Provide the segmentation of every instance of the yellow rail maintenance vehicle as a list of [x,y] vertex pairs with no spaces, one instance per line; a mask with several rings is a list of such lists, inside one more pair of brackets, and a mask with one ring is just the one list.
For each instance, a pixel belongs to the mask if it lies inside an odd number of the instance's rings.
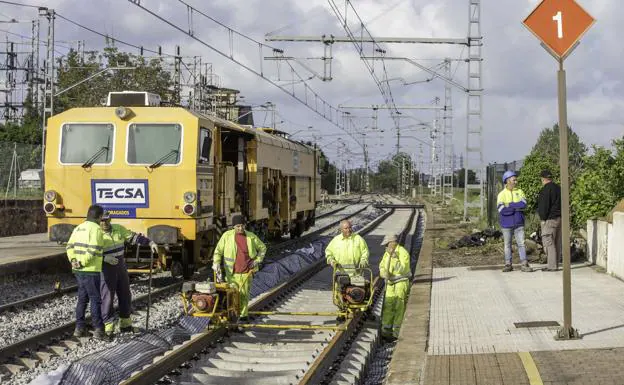
[[[175,276],[189,277],[200,267],[211,263],[213,251],[220,235],[230,226],[233,215],[242,214],[247,218],[250,229],[263,238],[288,235],[295,238],[314,224],[316,204],[321,201],[320,174],[323,168],[319,149],[290,140],[277,131],[246,126],[181,107],[162,106],[158,95],[145,92],[109,92],[106,106],[70,109],[49,118],[45,141],[44,192],[44,210],[47,214],[49,239],[61,243],[66,242],[75,226],[82,222],[89,206],[96,203],[110,211],[113,222],[146,235],[160,246],[160,253],[153,268],[170,271]],[[126,248],[126,260],[130,272],[145,272],[149,270],[150,253],[148,248]]]

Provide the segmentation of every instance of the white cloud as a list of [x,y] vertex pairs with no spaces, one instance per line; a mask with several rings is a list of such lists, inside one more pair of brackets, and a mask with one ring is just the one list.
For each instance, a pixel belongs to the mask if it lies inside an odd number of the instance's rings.
[[[505,161],[523,158],[533,145],[542,128],[552,126],[557,120],[556,61],[540,47],[539,42],[521,23],[539,1],[482,1],[483,66],[484,74],[484,149],[486,161]],[[47,6],[76,21],[124,40],[153,49],[160,45],[166,53],[173,53],[175,45],[180,45],[184,56],[201,55],[203,62],[213,63],[222,85],[239,89],[247,100],[259,103],[270,100],[278,104],[279,114],[286,122],[281,127],[292,132],[310,126],[327,135],[333,135],[338,129],[280,90],[124,0],[106,1],[82,0],[78,3],[67,0],[48,0]],[[620,59],[622,51],[619,39],[624,12],[615,0],[578,0],[598,21],[582,40],[581,44],[566,61],[569,123],[588,144],[608,145],[612,139],[623,135],[624,86],[621,81]],[[197,0],[190,2],[218,20],[263,43],[265,33],[293,35],[346,35],[326,0],[240,0],[233,2],[205,2]],[[353,3],[375,37],[465,37],[468,29],[468,0],[366,0]],[[379,104],[384,100],[352,44],[335,44],[333,48],[332,82],[312,80],[309,85],[332,104]],[[434,59],[467,57],[461,46],[413,44],[383,44],[388,56],[412,58],[427,66],[438,64]],[[405,86],[398,80],[390,82],[396,104],[422,104],[444,95],[444,83],[437,79],[429,82]],[[394,151],[396,132],[386,110],[379,114],[379,126],[385,133],[370,134],[372,158],[379,159]],[[213,24],[195,13],[194,27],[196,36],[229,53],[229,36]],[[455,140],[454,145],[457,152],[464,151],[466,99],[464,92],[454,89],[453,96]],[[98,49],[103,43],[103,39],[57,18],[57,40],[86,40],[87,48]],[[186,8],[175,1],[152,0],[141,3],[167,18],[187,28]],[[388,78],[402,78],[407,81],[424,80],[429,75],[406,62],[385,60]],[[286,55],[302,58],[319,58],[323,53],[323,44],[271,42],[272,46],[283,48]],[[259,69],[259,53],[254,44],[235,45],[234,50],[239,60]],[[0,15],[26,19],[36,17],[36,9],[6,6]],[[465,63],[453,62],[454,79],[461,84],[467,84]],[[435,115],[430,111],[408,111],[419,119],[430,122]],[[263,69],[276,80],[276,62],[263,61]],[[418,149],[418,142],[406,138],[402,149],[412,153]],[[304,60],[317,73],[323,73],[323,61]],[[30,35],[29,25],[9,26],[11,31]],[[355,33],[360,33],[353,14],[346,15]],[[417,131],[409,134],[428,141],[428,133]],[[377,60],[374,69],[381,79],[384,69]],[[281,77],[291,76],[282,62]],[[333,0],[343,11],[345,0]],[[372,112],[361,110],[357,115],[372,116]],[[336,136],[327,136],[326,142],[334,144]],[[360,125],[371,125],[371,120],[362,119]],[[330,155],[336,154],[336,148],[327,147]],[[67,50],[59,45],[58,50],[61,54]]]

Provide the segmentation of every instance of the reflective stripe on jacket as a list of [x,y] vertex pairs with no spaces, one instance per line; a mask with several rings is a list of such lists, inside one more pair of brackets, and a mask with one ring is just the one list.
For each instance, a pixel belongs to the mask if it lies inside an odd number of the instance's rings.
[[387,281],[393,284],[399,282],[409,280],[411,276],[410,257],[409,253],[402,245],[397,245],[393,252],[394,256],[391,258],[390,254],[386,251],[383,256],[379,266],[380,276],[386,276]]
[[115,224],[111,224],[111,233],[104,232],[103,238],[104,240],[103,253],[104,257],[109,255],[114,257],[119,258],[124,256],[125,246],[126,242],[132,245],[137,244],[144,245],[149,244],[150,240],[141,234],[135,233],[121,225]]
[[[236,259],[237,249],[235,239],[236,229],[232,229],[227,231],[223,234],[218,242],[214,252],[213,263],[220,265],[223,258],[225,268],[226,276],[232,276],[234,263]],[[266,251],[266,246],[253,232],[245,231],[249,257],[258,263],[263,261]]]
[[325,251],[327,263],[331,264],[332,260],[344,267],[348,267],[350,265],[356,268],[369,267],[369,250],[365,240],[358,234],[352,233],[347,239],[341,234],[334,237],[327,246]]
[[76,227],[73,231],[68,241],[66,248],[67,255],[70,262],[75,259],[81,263],[82,268],[78,269],[71,269],[75,272],[101,272],[102,268],[103,248],[104,241],[103,238],[103,232],[100,227],[100,225],[90,221],[85,221]]
[[498,195],[497,202],[497,206],[499,214],[499,221],[502,228],[513,228],[525,225],[524,224],[524,213],[523,211],[527,205],[525,195],[521,189],[514,189],[510,191],[509,189],[505,188]]

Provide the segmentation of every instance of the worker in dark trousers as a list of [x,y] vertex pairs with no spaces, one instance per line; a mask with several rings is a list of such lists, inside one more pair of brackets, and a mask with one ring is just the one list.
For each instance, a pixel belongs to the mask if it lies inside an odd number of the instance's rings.
[[119,328],[121,332],[133,331],[131,316],[131,295],[128,272],[124,257],[125,248],[126,244],[133,245],[149,245],[153,253],[158,254],[157,244],[141,234],[135,233],[118,224],[111,224],[111,218],[108,212],[104,212],[100,225],[103,232],[104,245],[103,250],[104,260],[100,290],[102,300],[101,304],[102,318],[104,322],[105,333],[109,336],[114,335],[114,312],[113,305],[116,294],[119,302]]
[[99,225],[104,209],[98,205],[91,205],[88,210],[86,220],[74,228],[66,246],[67,255],[72,267],[72,272],[76,277],[78,285],[78,292],[76,308],[76,324],[74,337],[83,337],[87,336],[85,313],[88,304],[90,303],[91,317],[95,338],[106,339],[101,312],[100,280],[103,258],[103,233]]

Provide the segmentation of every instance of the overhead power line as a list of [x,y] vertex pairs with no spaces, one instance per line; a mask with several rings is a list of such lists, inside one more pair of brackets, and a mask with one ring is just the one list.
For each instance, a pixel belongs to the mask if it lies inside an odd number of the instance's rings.
[[[260,42],[228,26],[182,0],[176,0],[184,6],[187,16],[187,25],[184,26],[174,22],[150,9],[139,0],[127,0],[132,4],[136,6],[222,56],[270,83],[346,133],[360,146],[362,145],[345,123],[342,112],[328,102],[309,86],[307,82],[317,75],[304,77],[298,73],[290,62],[286,61],[289,78],[286,85],[277,83],[285,81],[279,67],[277,80],[269,78],[265,72],[264,59],[268,56],[279,57],[285,55],[283,50]],[[227,47],[219,48],[197,36],[195,29],[194,18],[199,15],[223,28],[228,38],[219,40],[227,42]],[[251,48],[257,50],[257,60],[247,58],[243,55],[236,55],[235,47],[241,48],[246,43]]]

